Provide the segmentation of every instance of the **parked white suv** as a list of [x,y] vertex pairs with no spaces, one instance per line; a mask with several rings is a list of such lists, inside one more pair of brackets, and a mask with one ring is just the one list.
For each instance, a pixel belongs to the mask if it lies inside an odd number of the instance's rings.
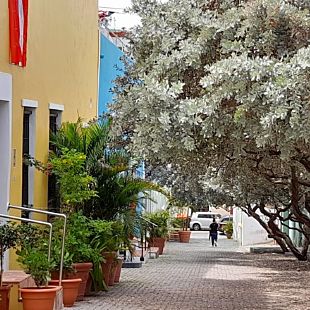
[[190,229],[193,230],[197,231],[200,230],[205,229],[209,230],[209,227],[212,222],[213,222],[213,218],[215,218],[217,222],[218,222],[221,217],[221,215],[216,213],[210,212],[194,212],[191,217],[190,224]]

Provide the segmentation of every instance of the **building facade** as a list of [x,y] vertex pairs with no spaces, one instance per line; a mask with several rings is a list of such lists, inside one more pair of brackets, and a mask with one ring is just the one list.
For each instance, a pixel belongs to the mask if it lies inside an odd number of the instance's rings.
[[[26,66],[22,67],[10,63],[10,37],[8,0],[0,0],[0,150],[0,213],[7,213],[8,202],[14,205],[32,205],[36,208],[46,209],[48,204],[48,176],[24,164],[24,154],[28,154],[43,162],[47,160],[49,149],[49,131],[64,121],[76,121],[78,117],[87,120],[97,116],[99,40],[97,15],[98,7],[97,0],[79,0],[29,1],[28,13],[27,62]],[[21,213],[12,211],[12,215]],[[13,262],[11,268],[15,267]]]
[[113,97],[112,90],[116,84],[114,82],[117,77],[122,75],[124,67],[123,63],[121,59],[124,55],[123,51],[117,46],[115,40],[107,29],[103,28],[102,27],[100,35],[100,60],[99,83],[99,102],[98,111],[99,115],[100,115],[108,110],[108,105],[113,102]]

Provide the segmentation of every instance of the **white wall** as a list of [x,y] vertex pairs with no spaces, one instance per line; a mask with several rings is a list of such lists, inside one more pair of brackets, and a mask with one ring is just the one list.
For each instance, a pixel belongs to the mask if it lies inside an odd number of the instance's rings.
[[11,75],[0,72],[0,213],[7,213],[7,205],[9,202],[10,180],[11,157],[12,121],[12,79]]
[[[0,213],[7,214],[7,206],[9,202],[10,188],[10,180],[11,158],[11,150],[12,128],[12,79],[11,75],[0,72]],[[8,250],[5,256],[4,263],[4,267],[7,271],[8,265]]]
[[237,241],[241,244],[242,236],[242,213],[241,209],[237,208],[233,208],[233,239]]
[[[233,212],[234,228],[234,239],[239,242],[243,246],[244,246],[269,242],[270,240],[267,233],[257,221],[253,218],[248,216],[239,208],[234,208]],[[264,216],[260,215],[262,218]]]
[[144,200],[144,205],[146,213],[147,212],[155,212],[159,210],[163,210],[167,208],[168,204],[168,201],[166,197],[162,194],[158,192],[154,191],[150,191],[149,194],[149,198],[150,196],[151,200],[149,199]]

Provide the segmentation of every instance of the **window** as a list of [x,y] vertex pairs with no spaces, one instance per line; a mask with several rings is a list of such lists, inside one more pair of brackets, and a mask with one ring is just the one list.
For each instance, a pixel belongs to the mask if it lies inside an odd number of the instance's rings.
[[209,214],[198,214],[198,218],[213,218],[213,215]]
[[[56,178],[53,174],[48,177],[48,210],[54,212],[59,212],[60,210],[60,199],[58,187],[57,183]],[[56,133],[60,124],[61,112],[60,112],[56,110],[50,110],[49,123],[49,124],[50,133]],[[55,151],[55,146],[50,143],[49,144],[49,150],[51,151]]]
[[[51,133],[55,134],[57,132],[58,126],[57,119],[59,116],[58,117],[58,112],[53,110],[50,110],[49,124],[49,128],[50,132]],[[54,147],[50,142],[49,145],[49,150],[55,150]]]
[[[36,133],[36,110],[38,106],[38,101],[34,100],[27,99],[23,99],[21,104],[24,110],[23,117],[22,155],[23,159],[28,156],[35,157]],[[23,160],[22,169],[22,206],[27,207],[33,207],[34,203],[34,185],[35,167],[27,165]],[[23,212],[22,216],[29,218],[28,212]]]
[[[23,125],[23,141],[22,150],[23,158],[30,155],[30,120],[31,110],[25,109],[24,108]],[[22,205],[23,207],[27,207],[30,205],[29,200],[29,165],[25,164],[24,160],[23,159],[22,170]],[[29,213],[27,212],[23,212],[22,216],[28,218],[29,218]]]

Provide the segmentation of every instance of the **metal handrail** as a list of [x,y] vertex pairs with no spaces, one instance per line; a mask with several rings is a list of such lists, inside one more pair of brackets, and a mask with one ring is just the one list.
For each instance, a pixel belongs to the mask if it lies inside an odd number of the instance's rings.
[[14,216],[4,214],[0,214],[0,218],[12,219],[18,221],[32,223],[34,223],[42,225],[49,226],[49,237],[48,254],[48,261],[50,261],[51,251],[52,230],[52,224],[47,222],[30,219]]
[[[145,229],[144,233],[144,237],[141,233],[140,236],[141,237],[137,240],[143,245],[135,244],[133,245],[136,247],[142,249],[141,255],[140,257],[140,261],[144,261],[144,249],[146,252],[147,248],[147,233]],[[140,215],[136,214],[136,218],[139,219],[140,219],[149,224],[152,226],[152,229],[156,227],[158,227],[158,225],[145,218]],[[125,259],[126,257],[126,251],[125,249],[124,258]],[[131,255],[131,259],[132,261],[132,257]]]
[[[142,245],[142,246],[137,245],[137,247],[142,249],[141,254],[140,261],[144,261],[144,249],[146,252],[147,248],[147,232],[148,231],[144,230],[144,236],[142,230],[140,237],[140,241]],[[151,226],[150,229],[155,229],[153,228],[158,227],[158,225],[154,223],[140,215],[137,216],[137,218],[142,220],[146,223],[150,225]],[[144,247],[143,245],[144,243]]]
[[158,225],[145,218],[141,216],[138,217],[143,220],[154,227],[158,227]]
[[[11,205],[9,203],[8,207],[8,211],[10,209],[16,209],[30,212],[43,214],[48,215],[57,216],[55,217],[60,217],[64,218],[63,233],[62,240],[61,257],[59,275],[59,286],[61,286],[63,272],[64,252],[65,241],[66,229],[67,216],[66,215],[61,213],[57,213],[49,211],[38,209],[31,209],[23,207]],[[50,243],[51,241],[51,236],[50,238]],[[53,224],[48,223],[51,225]]]

